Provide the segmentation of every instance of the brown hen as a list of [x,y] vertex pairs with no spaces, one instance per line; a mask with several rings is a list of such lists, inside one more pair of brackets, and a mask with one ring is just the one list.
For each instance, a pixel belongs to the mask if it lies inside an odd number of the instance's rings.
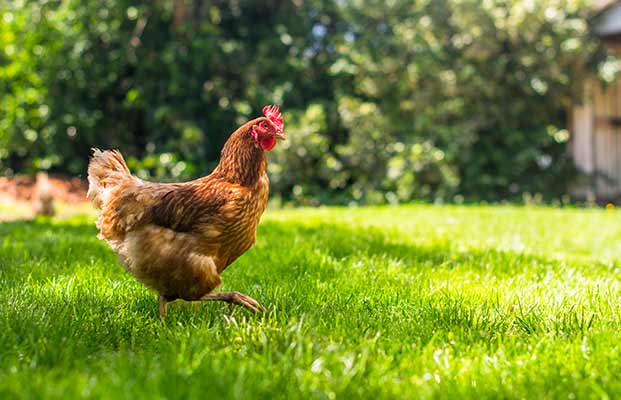
[[143,181],[131,174],[120,152],[116,150],[102,151],[95,149],[88,167],[89,192],[87,197],[102,211],[96,224],[100,232],[99,237],[107,241],[129,272],[145,285],[157,291],[160,317],[165,316],[167,303],[177,299],[190,301],[203,300],[219,300],[243,306],[254,312],[264,309],[256,300],[237,292],[212,292],[221,282],[220,274],[255,243],[257,226],[268,201],[268,181],[264,151],[274,148],[277,139],[284,139],[282,115],[274,105],[263,109],[264,115],[241,126],[232,134],[224,146],[219,164],[210,175],[193,181],[181,183],[159,183]]

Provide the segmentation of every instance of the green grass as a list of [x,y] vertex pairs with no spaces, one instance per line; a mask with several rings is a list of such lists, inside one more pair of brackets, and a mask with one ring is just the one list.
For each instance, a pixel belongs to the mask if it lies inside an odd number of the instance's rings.
[[223,274],[223,290],[238,290],[258,299],[269,311],[259,316],[219,303],[172,303],[166,322],[158,320],[156,297],[125,272],[105,244],[97,239],[91,216],[55,221],[0,223],[0,398],[71,398],[78,397],[161,398],[474,398],[604,398],[621,396],[621,284],[621,215],[619,211],[536,208],[411,206],[398,208],[308,209],[269,212],[262,221],[256,246]]

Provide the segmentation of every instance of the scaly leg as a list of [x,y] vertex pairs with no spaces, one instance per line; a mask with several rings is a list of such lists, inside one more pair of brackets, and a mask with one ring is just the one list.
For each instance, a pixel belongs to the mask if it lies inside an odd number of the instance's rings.
[[167,305],[168,301],[166,299],[162,294],[158,293],[159,314],[159,315],[162,320],[166,316],[167,310]]
[[224,301],[233,304],[239,305],[244,307],[251,311],[256,313],[260,312],[265,311],[265,308],[255,300],[248,296],[244,294],[235,291],[233,292],[216,292],[210,293],[204,296],[199,300],[204,301]]

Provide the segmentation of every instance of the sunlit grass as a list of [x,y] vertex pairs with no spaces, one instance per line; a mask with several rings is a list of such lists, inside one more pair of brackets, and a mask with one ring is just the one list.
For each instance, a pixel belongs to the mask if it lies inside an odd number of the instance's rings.
[[[0,221],[7,221],[19,219],[33,219],[35,213],[32,202],[23,200],[18,201],[14,200],[8,201],[0,201]],[[91,205],[86,201],[79,203],[68,203],[58,200],[54,202],[54,207],[57,219],[66,219],[71,218],[77,214],[85,216],[88,215],[94,215],[94,211]]]
[[257,316],[216,303],[201,304],[173,303],[165,323],[157,318],[157,298],[126,273],[103,242],[97,240],[92,215],[64,220],[2,223],[0,231],[0,397],[47,397],[206,398],[210,396],[246,398],[403,398],[589,398],[615,397],[621,392],[620,303],[621,215],[620,211],[502,207],[448,207],[414,206],[348,209],[331,208],[270,211],[262,221],[257,246],[224,273],[224,290],[238,290],[253,296],[269,308],[266,314]]

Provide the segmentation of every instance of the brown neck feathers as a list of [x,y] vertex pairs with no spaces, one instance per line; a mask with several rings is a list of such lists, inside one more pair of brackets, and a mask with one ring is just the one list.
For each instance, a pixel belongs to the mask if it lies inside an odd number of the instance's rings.
[[266,173],[266,162],[263,150],[258,147],[255,141],[250,134],[250,130],[257,120],[253,120],[241,126],[238,130],[234,132],[225,144],[221,153],[221,159],[213,174],[231,183],[236,183],[245,186],[251,186],[255,184],[261,176]]

